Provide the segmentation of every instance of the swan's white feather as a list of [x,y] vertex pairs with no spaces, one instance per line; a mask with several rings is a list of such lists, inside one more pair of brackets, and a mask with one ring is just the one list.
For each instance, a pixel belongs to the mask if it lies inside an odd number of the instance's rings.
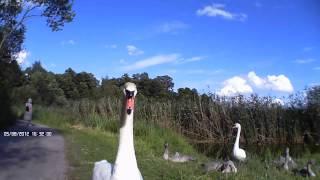
[[234,149],[233,155],[237,160],[244,161],[246,158],[246,153],[243,149],[239,148],[238,149]]
[[92,180],[110,180],[112,175],[112,173],[113,165],[106,160],[100,160],[102,161],[95,162],[95,165],[93,171],[93,175]]

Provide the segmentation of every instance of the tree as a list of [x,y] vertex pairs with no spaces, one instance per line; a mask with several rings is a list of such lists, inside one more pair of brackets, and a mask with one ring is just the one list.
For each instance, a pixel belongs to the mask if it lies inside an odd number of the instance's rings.
[[43,68],[41,62],[39,61],[35,61],[32,65],[32,66],[27,68],[25,71],[26,74],[31,74],[36,72],[40,72],[47,73],[46,69]]
[[10,124],[14,122],[15,116],[15,115],[12,110],[11,107],[13,103],[11,96],[11,92],[13,88],[21,85],[22,83],[23,75],[16,61],[12,61],[9,63],[0,60],[0,128]]
[[66,98],[75,100],[75,99],[79,98],[79,90],[78,92],[76,81],[77,83],[76,77],[76,73],[70,68],[68,68],[65,72],[64,74],[57,74],[56,77],[58,83],[60,88],[62,89]]
[[[75,15],[72,9],[73,0],[0,0],[0,60],[1,64],[0,81],[0,103],[6,107],[1,109],[0,122],[0,126],[3,126],[13,122],[15,118],[11,109],[11,107],[13,100],[11,96],[14,91],[14,84],[25,78],[19,74],[21,74],[20,68],[14,60],[16,59],[16,55],[21,49],[24,39],[24,35],[26,31],[26,25],[25,27],[26,20],[36,16],[41,16],[46,18],[47,24],[53,31],[61,30],[65,23],[71,22]],[[11,67],[17,65],[17,69],[15,73],[9,75],[4,72],[10,71]],[[9,79],[18,76],[22,77],[18,80],[13,81]],[[31,93],[34,89],[29,85]]]
[[102,96],[107,96],[111,97],[112,96],[116,97],[120,97],[120,96],[122,92],[119,91],[118,80],[114,78],[110,79],[107,77],[103,78],[102,77],[101,88],[100,86]]
[[162,76],[157,76],[154,80],[159,82],[164,90],[167,91],[173,91],[173,89],[174,85],[173,80],[170,76],[166,75]]
[[95,78],[93,74],[85,72],[80,72],[82,73],[78,73],[75,78],[76,79],[76,83],[78,91],[80,95],[80,98],[86,98],[95,97],[96,92],[99,84],[97,79]]
[[65,100],[63,90],[59,87],[57,82],[53,73],[49,73],[39,72],[39,71],[32,74],[31,75],[32,82],[32,86],[36,88],[37,90],[37,96],[33,98],[38,102],[41,102],[47,105],[56,104],[64,104]]
[[26,20],[36,16],[46,17],[47,25],[54,31],[61,30],[65,23],[71,22],[74,18],[75,14],[72,9],[73,0],[2,0],[0,3],[0,51],[1,55],[7,57],[9,54],[12,55],[20,51],[23,42],[25,30],[26,29],[25,24]]
[[[48,72],[42,67],[40,62],[36,62],[31,66],[33,67],[26,69],[26,74],[28,74],[29,81],[25,84],[24,88],[29,91],[31,96],[36,103],[43,103],[47,105],[54,104],[64,104],[66,100],[64,95],[64,91],[60,88],[55,76],[52,72]],[[35,94],[32,92],[36,92]]]

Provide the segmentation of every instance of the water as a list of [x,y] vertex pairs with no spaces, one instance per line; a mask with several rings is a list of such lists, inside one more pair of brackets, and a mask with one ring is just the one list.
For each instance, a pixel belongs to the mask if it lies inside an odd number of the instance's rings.
[[[244,149],[246,151],[247,155],[247,156],[251,156],[255,155],[263,157],[264,156],[269,153],[273,156],[278,156],[282,154],[284,154],[286,147],[290,147],[290,155],[294,157],[301,157],[303,154],[308,153],[320,153],[320,146],[313,145],[295,144],[287,145],[289,144],[274,144],[262,145],[252,144],[250,145],[240,145],[240,148]],[[213,159],[227,159],[231,158],[232,150],[233,148],[233,144],[208,144],[202,143],[200,144],[194,144],[194,145],[198,151]]]

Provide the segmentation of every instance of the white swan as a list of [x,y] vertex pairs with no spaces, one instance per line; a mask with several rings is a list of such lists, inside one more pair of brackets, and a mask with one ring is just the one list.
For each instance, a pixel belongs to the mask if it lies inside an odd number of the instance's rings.
[[196,158],[188,155],[184,155],[179,153],[180,152],[176,152],[175,155],[174,155],[170,157],[169,152],[168,143],[165,143],[164,148],[165,148],[164,152],[163,157],[164,160],[168,160],[174,162],[182,163],[185,162],[192,161],[196,160]]
[[241,129],[241,125],[239,123],[235,123],[234,127],[232,128],[237,128],[237,135],[235,143],[233,149],[233,157],[238,160],[240,161],[244,161],[246,158],[246,153],[243,149],[239,148],[239,142]]
[[95,163],[93,171],[93,175],[92,179],[95,180],[141,180],[143,179],[139,170],[137,164],[134,146],[133,135],[133,123],[134,105],[135,97],[137,93],[136,84],[128,82],[124,86],[123,92],[124,94],[124,100],[122,110],[121,118],[121,122],[118,151],[117,153],[116,160],[114,165],[110,164],[108,161],[104,160]]

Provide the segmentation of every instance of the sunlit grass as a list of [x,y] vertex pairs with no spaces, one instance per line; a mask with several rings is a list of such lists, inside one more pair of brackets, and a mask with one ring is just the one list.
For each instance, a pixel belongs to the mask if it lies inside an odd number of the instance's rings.
[[[296,177],[290,172],[279,170],[270,163],[274,157],[269,153],[261,157],[254,155],[250,156],[249,162],[239,165],[237,174],[223,174],[215,172],[207,174],[202,171],[200,164],[209,161],[209,158],[199,153],[181,136],[170,129],[162,128],[151,123],[147,123],[143,121],[136,120],[134,128],[135,136],[135,146],[138,164],[140,171],[145,179],[231,179],[277,179],[281,180],[292,179],[305,179],[300,177]],[[93,116],[84,123],[75,118],[65,110],[49,108],[43,108],[37,107],[35,111],[35,121],[39,122],[60,130],[66,138],[66,150],[69,163],[68,175],[70,179],[81,179],[86,180],[91,179],[94,162],[105,159],[110,162],[114,162],[117,150],[118,142],[118,124],[117,120],[102,118],[97,116]],[[162,159],[163,146],[166,141],[170,144],[170,151],[173,152],[177,151],[193,155],[197,157],[197,161],[181,164],[175,164]],[[302,168],[309,159],[314,159],[320,163],[320,154],[313,154],[307,153],[297,161]],[[87,126],[90,121],[94,121],[102,126],[87,127]],[[318,165],[314,169],[317,175],[320,171]]]

